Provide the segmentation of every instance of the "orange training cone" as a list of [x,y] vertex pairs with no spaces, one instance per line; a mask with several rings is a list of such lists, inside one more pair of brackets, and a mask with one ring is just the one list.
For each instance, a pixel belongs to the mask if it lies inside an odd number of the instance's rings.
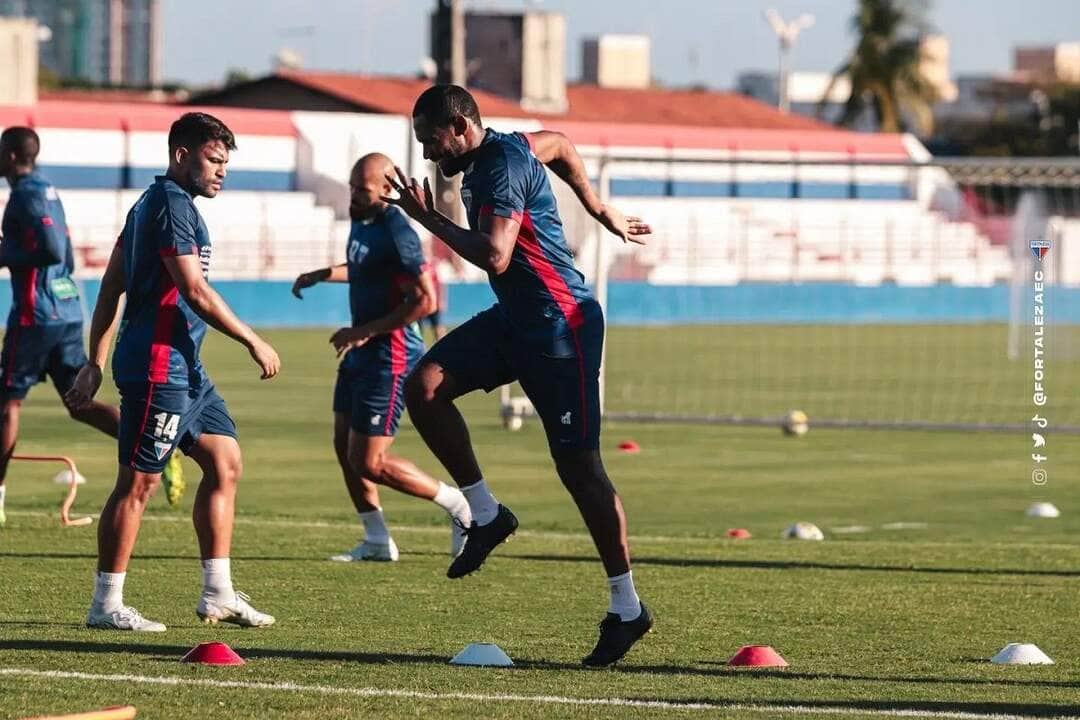
[[197,663],[211,665],[242,665],[246,662],[225,643],[217,642],[206,642],[198,645],[181,658],[181,662]]
[[640,452],[640,448],[639,444],[634,441],[630,440],[619,443],[618,448],[624,452],[632,454],[638,453]]
[[771,646],[763,645],[749,645],[743,647],[728,661],[727,666],[772,667],[785,667],[789,664]]
[[748,539],[752,537],[751,533],[747,530],[743,528],[732,528],[727,531],[727,536],[734,539]]

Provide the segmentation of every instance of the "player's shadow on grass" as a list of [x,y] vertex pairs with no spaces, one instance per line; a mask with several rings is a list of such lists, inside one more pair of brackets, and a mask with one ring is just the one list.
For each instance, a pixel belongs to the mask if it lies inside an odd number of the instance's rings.
[[[163,661],[176,662],[190,650],[191,646],[134,643],[57,640],[0,640],[0,651],[9,650],[63,652],[90,654],[110,654],[121,653],[150,656]],[[245,648],[240,651],[245,659],[249,660],[265,658],[330,662],[349,662],[363,664],[447,664],[449,657],[429,654],[373,653],[350,651],[335,651],[265,648]],[[98,631],[87,630],[88,633],[98,634]]]
[[[632,674],[699,676],[718,678],[752,677],[783,680],[838,680],[904,684],[985,685],[1020,687],[1075,688],[1076,682],[1057,681],[963,678],[898,677],[799,672],[770,669],[755,670],[721,667],[700,667],[719,663],[701,661],[692,666],[627,664],[617,666],[616,672]],[[245,660],[278,659],[378,665],[448,665],[449,656],[426,653],[387,653],[351,651],[262,648],[245,648],[240,651]],[[121,654],[144,655],[161,662],[175,663],[190,650],[189,646],[138,643],[19,639],[15,640],[0,640],[0,650],[37,651],[110,655]],[[1021,708],[1028,714],[1061,714],[1062,707],[1049,705],[1018,705],[926,703],[925,708],[938,707],[943,710],[980,710],[1010,708],[1013,713]],[[580,664],[525,659],[519,657],[510,671],[521,670],[600,672],[605,671],[585,671]],[[853,709],[896,708],[898,703],[883,703],[863,705],[852,704]],[[845,705],[838,701],[801,702],[797,704]],[[921,703],[905,703],[903,708],[924,709]],[[703,699],[699,702],[716,703],[716,698]]]
[[[940,574],[1007,575],[1053,577],[1080,577],[1080,570],[1051,570],[1004,568],[918,567],[894,565],[881,565],[811,561],[761,560],[690,558],[669,558],[645,556],[635,556],[632,563],[636,565],[653,565],[673,567],[753,569],[832,570]],[[591,556],[512,554],[495,554],[493,558],[548,562],[575,562],[598,563],[597,557]]]

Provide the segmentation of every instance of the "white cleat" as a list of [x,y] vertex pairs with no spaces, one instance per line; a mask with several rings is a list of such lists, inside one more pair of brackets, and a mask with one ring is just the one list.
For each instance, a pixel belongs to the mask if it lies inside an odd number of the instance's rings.
[[364,540],[358,544],[348,552],[332,556],[330,560],[338,562],[355,562],[364,561],[395,562],[399,560],[399,551],[392,538],[386,543],[375,543]]
[[202,595],[196,609],[197,616],[207,624],[215,624],[220,622],[231,623],[243,627],[266,627],[275,623],[275,618],[271,615],[260,612],[249,604],[250,597],[244,593],[237,591],[231,602],[224,602],[219,599]]
[[86,621],[86,626],[90,628],[108,630],[134,631],[139,632],[163,632],[167,630],[164,624],[146,619],[134,607],[122,606],[114,611],[91,608]]

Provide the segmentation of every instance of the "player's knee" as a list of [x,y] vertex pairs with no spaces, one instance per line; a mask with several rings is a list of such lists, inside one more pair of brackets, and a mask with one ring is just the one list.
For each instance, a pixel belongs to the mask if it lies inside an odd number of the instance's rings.
[[382,477],[386,458],[385,453],[381,452],[368,452],[356,451],[352,460],[353,466],[360,472],[363,477],[375,482],[380,482]]
[[8,423],[17,418],[22,404],[21,400],[13,399],[7,399],[0,407],[0,423]]
[[428,405],[436,400],[438,394],[439,384],[438,373],[434,366],[425,364],[415,370],[407,379],[405,385],[405,400],[410,413],[421,411]]
[[598,450],[568,450],[552,452],[558,474],[564,486],[573,494],[598,490],[607,491],[615,491],[607,475]]
[[224,485],[230,485],[238,482],[242,474],[243,468],[242,457],[238,447],[235,451],[227,453],[217,459],[215,463],[215,470],[218,477],[219,484]]
[[126,488],[126,495],[141,504],[146,504],[152,497],[160,484],[160,473],[155,473],[137,472],[132,473],[130,481]]
[[339,463],[350,463],[348,448],[348,438],[346,434],[339,433],[335,433],[333,440],[333,444],[336,456],[338,459]]

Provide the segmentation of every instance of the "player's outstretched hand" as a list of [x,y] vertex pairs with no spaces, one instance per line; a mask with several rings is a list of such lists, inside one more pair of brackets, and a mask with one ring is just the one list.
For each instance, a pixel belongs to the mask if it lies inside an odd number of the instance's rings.
[[262,371],[261,379],[269,379],[277,375],[281,368],[281,362],[277,353],[271,345],[260,338],[256,337],[249,348],[250,355]]
[[390,204],[398,206],[408,215],[414,219],[421,220],[435,210],[433,194],[426,177],[422,185],[414,178],[407,178],[400,166],[395,166],[396,177],[389,174],[385,177],[393,189],[398,192],[398,197],[394,198],[383,196],[382,200]]
[[344,327],[335,332],[330,339],[330,343],[333,344],[339,358],[347,351],[363,345],[369,341],[371,337],[363,328]]
[[605,204],[596,218],[608,231],[619,237],[625,242],[631,242],[642,245],[646,244],[644,236],[651,234],[651,227],[639,218],[631,216],[625,216],[615,207]]
[[100,367],[92,363],[88,363],[79,370],[72,386],[64,396],[63,401],[68,408],[76,410],[84,408],[92,401],[102,382],[102,371]]
[[311,272],[303,273],[297,277],[291,290],[292,294],[299,299],[303,299],[301,291],[317,284],[325,278],[319,276],[325,273],[322,271],[313,271]]

